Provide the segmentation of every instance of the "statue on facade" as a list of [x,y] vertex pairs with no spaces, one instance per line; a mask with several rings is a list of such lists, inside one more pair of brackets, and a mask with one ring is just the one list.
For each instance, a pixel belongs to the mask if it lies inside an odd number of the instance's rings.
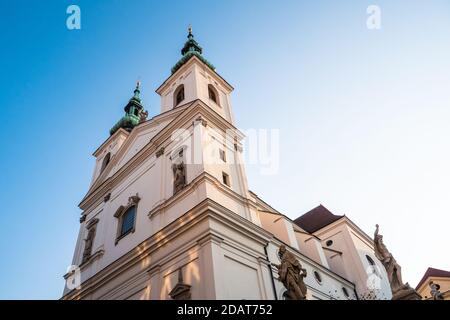
[[296,259],[294,255],[288,251],[284,245],[281,245],[278,251],[278,255],[280,259],[281,265],[271,264],[277,267],[279,276],[278,280],[282,282],[284,286],[287,290],[285,294],[285,297],[290,300],[305,300],[306,298],[307,288],[303,280],[307,275],[306,269],[302,268],[300,262]]
[[433,298],[433,300],[444,300],[444,298],[442,294],[439,290],[440,290],[440,285],[438,284],[436,284],[432,281],[430,281],[429,286],[431,289],[430,293]]
[[174,176],[174,194],[181,190],[186,184],[186,173],[185,166],[183,162],[180,162],[182,163],[172,165],[172,168]]
[[384,266],[388,276],[388,280],[392,291],[392,300],[409,299],[419,299],[421,298],[414,289],[411,288],[408,283],[404,284],[402,280],[401,269],[400,265],[396,261],[383,242],[383,236],[379,234],[379,226],[377,223],[376,228],[374,235],[374,249],[376,257],[380,260],[383,265]]
[[139,114],[140,120],[139,118],[139,123],[145,122],[147,119],[148,115],[148,111],[142,110]]
[[93,227],[88,230],[88,234],[86,239],[85,240],[85,245],[83,253],[82,262],[82,263],[86,262],[90,258],[92,251],[93,242],[95,235],[95,227]]

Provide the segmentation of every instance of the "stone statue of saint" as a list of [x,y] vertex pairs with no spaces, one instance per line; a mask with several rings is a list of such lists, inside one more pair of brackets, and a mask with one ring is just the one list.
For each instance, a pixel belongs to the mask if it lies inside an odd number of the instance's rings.
[[442,294],[439,290],[441,285],[433,283],[433,281],[430,281],[429,285],[431,289],[431,291],[430,292],[433,298],[433,300],[444,300],[444,298]]
[[85,247],[83,253],[82,263],[86,262],[90,257],[92,252],[92,248],[93,242],[95,235],[95,227],[93,227],[89,229],[87,237],[85,241]]
[[400,265],[396,261],[383,242],[383,236],[379,234],[379,226],[377,223],[376,228],[374,235],[374,249],[376,257],[380,260],[384,267],[387,273],[392,293],[392,300],[412,300],[421,299],[421,297],[415,290],[410,287],[408,283],[404,284],[402,280],[401,269]]
[[277,267],[279,276],[278,280],[282,282],[287,291],[285,294],[285,297],[290,300],[305,300],[306,298],[307,288],[303,280],[307,274],[306,269],[302,268],[300,262],[296,259],[294,255],[288,251],[284,245],[281,245],[279,249],[278,253],[281,263],[280,265],[272,264]]
[[182,163],[172,165],[172,168],[174,176],[174,194],[176,193],[184,187],[186,183],[185,166],[183,162],[180,162]]
[[146,111],[142,110],[139,114],[140,120],[139,118],[139,123],[145,122],[147,119],[148,115],[148,111]]
[[401,275],[401,268],[396,261],[383,242],[383,236],[379,234],[379,226],[377,223],[374,238],[374,244],[375,254],[377,258],[381,261],[386,270],[391,288],[393,294],[399,290],[404,286]]

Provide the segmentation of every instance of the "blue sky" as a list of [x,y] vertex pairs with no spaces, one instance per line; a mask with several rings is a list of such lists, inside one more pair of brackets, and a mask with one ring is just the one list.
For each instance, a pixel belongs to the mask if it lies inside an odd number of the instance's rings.
[[[159,99],[154,90],[170,75],[170,69],[180,57],[180,50],[185,40],[187,25],[192,23],[197,41],[204,47],[204,56],[216,66],[218,72],[234,86],[233,107],[238,126],[244,129],[254,128],[279,129],[281,141],[279,173],[269,176],[261,175],[259,166],[247,166],[250,189],[292,219],[321,203],[337,214],[346,214],[370,235],[378,222],[387,245],[403,268],[404,278],[415,286],[428,266],[450,270],[448,240],[450,185],[450,58],[450,3],[446,1],[233,1],[145,1],[141,0],[53,1],[8,0],[0,2],[0,104],[1,108],[0,191],[2,230],[0,237],[0,298],[56,299],[60,297],[64,285],[62,276],[70,264],[78,230],[80,210],[76,206],[87,191],[94,164],[92,153],[108,136],[108,130],[118,120],[138,78],[142,81],[142,98],[151,116],[159,113]],[[66,27],[66,9],[72,3],[81,7],[82,30],[69,31]],[[366,28],[366,7],[372,3],[381,7],[382,29],[374,31]]]

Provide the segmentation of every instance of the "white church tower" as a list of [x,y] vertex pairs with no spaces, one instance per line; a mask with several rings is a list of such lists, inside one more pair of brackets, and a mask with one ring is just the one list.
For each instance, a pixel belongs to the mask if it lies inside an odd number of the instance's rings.
[[231,104],[232,86],[220,76],[205,58],[190,29],[180,60],[172,69],[171,75],[156,91],[161,97],[161,112],[149,120],[140,99],[140,83],[136,88],[133,96],[125,107],[125,114],[111,130],[110,136],[94,153],[96,163],[90,188],[79,205],[82,211],[79,234],[72,262],[74,269],[65,275],[67,281],[62,299],[283,299],[286,289],[278,279],[277,268],[270,263],[280,264],[277,251],[282,244],[295,255],[307,272],[305,282],[308,288],[307,299],[356,299],[356,284],[342,276],[350,274],[342,270],[344,264],[338,264],[338,272],[331,270],[329,256],[320,239],[271,207],[249,190],[243,164],[242,147],[243,134],[236,129]]

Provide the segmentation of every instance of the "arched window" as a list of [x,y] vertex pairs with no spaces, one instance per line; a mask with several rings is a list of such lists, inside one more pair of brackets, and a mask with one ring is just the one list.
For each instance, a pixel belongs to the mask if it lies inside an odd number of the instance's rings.
[[120,236],[124,236],[130,232],[134,229],[134,225],[136,212],[136,206],[131,206],[131,207],[127,209],[125,213],[122,215],[121,224]]
[[103,160],[101,170],[100,172],[104,172],[103,171],[109,163],[110,161],[111,154],[108,152],[105,156]]
[[174,107],[175,107],[185,99],[184,85],[180,84],[176,90],[175,89],[174,96]]
[[374,274],[378,276],[380,275],[378,271],[378,268],[374,260],[368,255],[366,255],[366,258],[370,266],[370,271]]
[[215,89],[213,85],[209,84],[208,87],[208,91],[209,99],[211,100],[218,105],[219,105],[218,94],[217,90]]

